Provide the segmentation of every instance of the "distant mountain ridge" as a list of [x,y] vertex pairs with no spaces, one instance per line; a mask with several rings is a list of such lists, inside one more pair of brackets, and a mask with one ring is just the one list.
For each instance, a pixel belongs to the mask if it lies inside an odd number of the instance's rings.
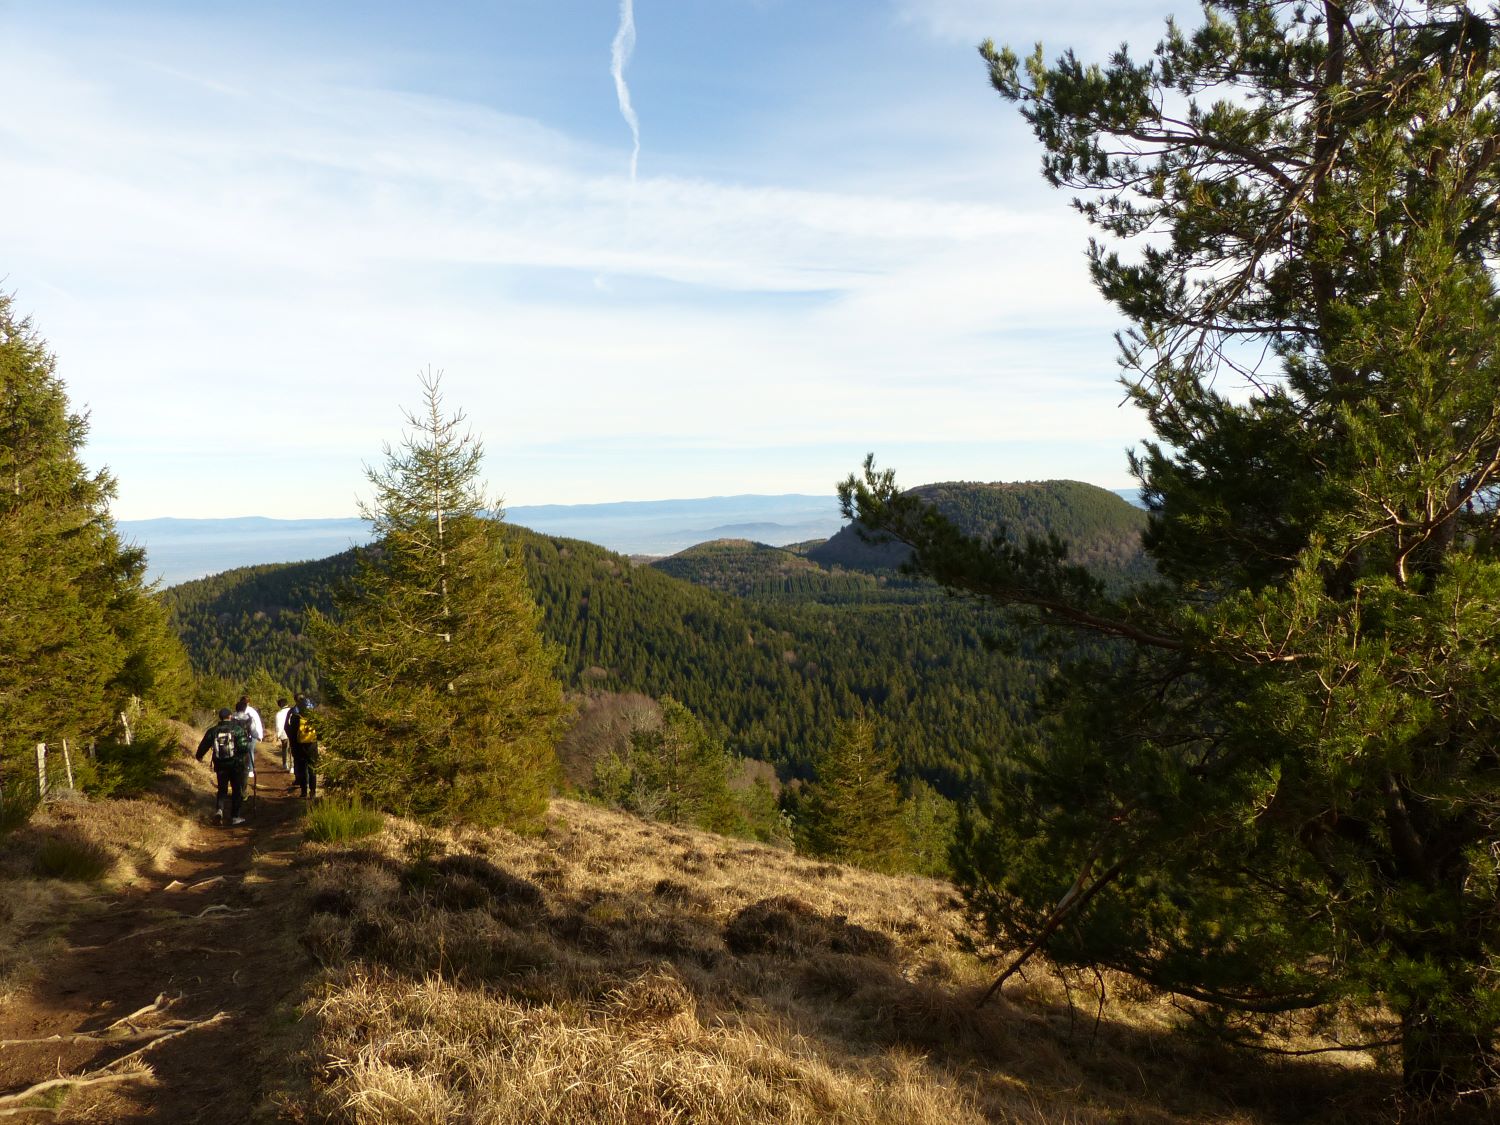
[[[583,541],[547,536],[517,528],[531,584],[543,611],[543,634],[558,648],[561,680],[577,698],[604,693],[673,696],[725,737],[734,751],[774,763],[783,777],[807,776],[809,751],[838,719],[869,711],[900,750],[905,767],[948,792],[961,793],[976,773],[979,751],[1024,717],[1035,668],[1009,675],[1009,657],[998,667],[983,638],[1005,632],[997,613],[948,599],[932,588],[911,599],[903,589],[893,598],[869,575],[852,576],[858,587],[828,603],[820,568],[809,567],[816,582],[807,595],[764,601],[690,583]],[[355,566],[355,551],[320,561],[243,568],[174,586],[161,595],[197,671],[225,679],[219,694],[230,700],[261,672],[283,688],[317,691],[315,651],[302,631],[308,608],[330,609],[333,586]]]
[[[729,536],[752,537],[775,545],[833,535],[842,523],[836,497],[800,494],[748,495],[573,505],[514,506],[505,511],[508,522],[545,534],[585,540],[625,555],[668,556],[696,543]],[[123,537],[146,548],[151,576],[169,585],[241,567],[319,559],[370,542],[370,525],[358,518],[295,519],[246,516],[205,519],[164,518],[116,521]]]
[[[697,544],[720,539],[748,539],[774,547],[834,537],[844,525],[835,496],[746,494],[733,496],[566,505],[554,504],[510,507],[505,514],[509,522],[543,534],[585,540],[625,555],[658,557],[671,556]],[[169,585],[241,567],[273,563],[312,561],[367,543],[371,537],[368,523],[356,518],[282,519],[260,515],[203,519],[167,518],[116,521],[123,537],[146,548],[151,577]],[[1134,488],[1116,492],[1139,507]]]
[[273,563],[305,562],[323,558],[369,542],[371,535],[368,523],[358,518],[287,520],[256,516],[203,519],[164,518],[116,521],[122,537],[147,549],[149,577],[168,586],[233,569]]

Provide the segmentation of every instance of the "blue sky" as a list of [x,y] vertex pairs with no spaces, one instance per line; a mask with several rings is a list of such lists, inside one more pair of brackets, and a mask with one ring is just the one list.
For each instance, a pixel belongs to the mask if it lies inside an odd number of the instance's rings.
[[620,0],[498,0],[428,4],[0,1],[0,281],[52,345],[74,402],[93,417],[88,457],[119,477],[118,517],[352,514],[364,464],[400,433],[400,406],[415,402],[419,369],[443,369],[447,394],[485,438],[491,489],[515,505],[828,490],[871,449],[905,481],[1069,478],[1126,486],[1123,451],[1146,432],[1114,381],[1114,314],[1090,291],[1084,266],[1085,226],[1037,176],[1038,151],[1018,116],[991,92],[973,46],[983,37],[1100,57],[1118,42],[1154,43],[1171,3],[1065,0],[1043,6],[1000,0],[634,0],[635,50],[622,71],[641,127],[637,177],[611,71]]

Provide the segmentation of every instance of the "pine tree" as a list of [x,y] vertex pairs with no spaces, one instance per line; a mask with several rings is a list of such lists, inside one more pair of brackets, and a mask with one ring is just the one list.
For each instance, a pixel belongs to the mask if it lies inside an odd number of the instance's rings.
[[1114,639],[1117,652],[1057,683],[1055,734],[1015,748],[964,829],[960,874],[974,909],[998,936],[1069,962],[1110,966],[1217,1009],[1237,1036],[1273,1013],[1347,1004],[1370,1022],[1369,1037],[1399,1045],[1406,1091],[1424,1099],[1492,1087],[1500,1016],[1500,859],[1500,560],[1496,556],[1500,478],[1500,305],[1491,271],[1500,242],[1497,17],[1444,2],[1227,0],[1205,4],[1206,23],[1191,35],[1174,25],[1144,62],[1121,50],[1103,68],[983,47],[995,89],[1019,106],[1043,145],[1045,177],[1079,193],[1078,207],[1105,235],[1089,252],[1096,285],[1135,325],[1122,339],[1127,389],[1157,433],[1132,459],[1152,516],[1145,541],[1164,582],[1134,596],[1112,597],[1049,541],[968,540],[873,468],[843,485],[847,512],[914,545],[918,569],[1042,621]]
[[880,871],[895,871],[903,866],[908,843],[902,816],[900,791],[894,779],[896,761],[889,749],[877,747],[874,723],[865,718],[840,721],[830,742],[814,753],[813,764],[816,780],[808,786],[798,806],[798,849],[809,854]]
[[263,668],[256,668],[246,681],[242,692],[250,696],[252,703],[262,715],[269,731],[275,708],[275,701],[279,698],[293,699],[295,693],[290,691]]
[[29,322],[14,315],[12,298],[0,294],[0,782],[12,796],[34,782],[33,747],[36,742],[80,741],[104,735],[133,694],[175,709],[186,702],[187,663],[180,644],[167,628],[165,613],[143,582],[144,555],[121,544],[108,511],[115,485],[108,472],[88,472],[79,457],[88,431],[85,417],[71,411],[52,356]]
[[596,764],[593,792],[600,797],[640,815],[674,824],[688,825],[723,834],[745,834],[747,827],[744,813],[729,785],[732,759],[721,738],[714,736],[686,706],[669,697],[662,699],[660,721],[631,730],[628,749],[624,755],[608,754]]
[[377,540],[337,599],[333,615],[311,614],[310,627],[321,661],[331,714],[319,717],[329,779],[373,804],[430,822],[534,827],[543,815],[556,770],[554,750],[563,709],[561,689],[553,674],[555,655],[539,636],[539,610],[527,587],[520,551],[495,511],[487,507],[479,481],[483,446],[464,425],[464,414],[444,415],[439,374],[422,376],[422,412],[407,412],[408,430],[399,448],[385,447],[385,466],[367,471],[375,498],[361,513],[372,522]]
[[110,693],[115,700],[135,698],[153,706],[159,713],[182,718],[190,711],[194,687],[192,673],[183,644],[173,628],[169,614],[158,593],[145,582],[147,559],[142,548],[122,546],[112,525],[100,536],[101,555],[105,562],[94,577],[104,602],[107,620],[124,647],[124,663],[109,684]]
[[951,878],[953,871],[951,852],[956,836],[959,816],[957,806],[922,780],[914,780],[901,806],[901,814],[906,843],[906,866],[916,873],[936,878]]

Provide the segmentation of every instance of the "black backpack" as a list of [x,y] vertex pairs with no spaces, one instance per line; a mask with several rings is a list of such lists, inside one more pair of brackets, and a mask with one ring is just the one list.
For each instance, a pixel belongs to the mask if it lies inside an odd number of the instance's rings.
[[236,724],[242,732],[246,741],[247,748],[255,742],[253,732],[250,716],[246,714],[242,716],[236,715],[232,716],[230,721]]

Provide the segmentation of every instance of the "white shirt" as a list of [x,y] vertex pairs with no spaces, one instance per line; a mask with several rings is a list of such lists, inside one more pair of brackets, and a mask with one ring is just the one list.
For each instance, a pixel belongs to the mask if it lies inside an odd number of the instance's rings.
[[235,713],[234,718],[248,718],[251,737],[257,742],[264,740],[264,728],[262,720],[258,712],[254,707],[250,706],[243,711]]
[[286,721],[292,707],[288,706],[278,710],[274,716],[274,726],[276,738],[279,740],[286,737]]

